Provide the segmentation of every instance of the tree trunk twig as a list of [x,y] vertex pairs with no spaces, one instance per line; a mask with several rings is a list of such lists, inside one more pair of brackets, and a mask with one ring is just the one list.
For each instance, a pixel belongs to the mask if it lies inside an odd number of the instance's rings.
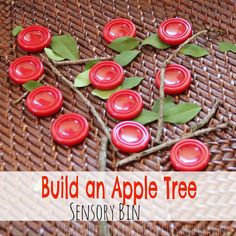
[[104,61],[107,60],[111,60],[115,58],[112,56],[107,56],[105,57],[89,58],[85,59],[73,60],[69,61],[71,60],[65,61],[57,61],[59,62],[53,61],[54,65],[58,66],[69,65],[84,64],[91,61],[96,60]]
[[[17,104],[28,95],[29,91],[26,91],[24,94],[17,99],[11,102],[14,106],[15,105]],[[45,77],[45,75],[43,75],[39,78],[38,82],[41,82]]]
[[104,132],[109,141],[110,142],[113,149],[117,155],[117,156],[121,156],[118,151],[116,147],[112,144],[111,139],[110,133],[108,128],[104,122],[99,115],[95,108],[89,100],[84,96],[82,92],[81,92],[76,88],[74,87],[73,83],[66,78],[48,59],[45,55],[41,54],[40,55],[42,59],[43,59],[44,63],[48,65],[51,69],[58,77],[60,79],[66,84],[78,95],[85,105],[86,105],[97,120]]
[[104,135],[101,139],[100,152],[99,151],[98,163],[98,167],[99,171],[105,171],[106,169],[106,164],[107,154],[107,150],[108,138],[105,136]]
[[216,101],[213,107],[208,113],[202,120],[202,121],[191,127],[190,131],[192,132],[196,132],[195,131],[200,129],[205,126],[216,113],[221,103],[221,101],[220,100],[216,100]]
[[200,35],[203,34],[205,34],[209,31],[207,30],[202,30],[193,35],[185,41],[185,42],[178,46],[178,48],[171,54],[169,56],[163,63],[161,67],[160,82],[160,103],[159,116],[156,140],[155,139],[156,143],[160,143],[161,138],[162,134],[163,119],[164,111],[163,107],[164,105],[164,96],[165,98],[164,89],[165,72],[167,64],[170,64],[171,60],[176,57],[182,48],[187,44],[192,41]]
[[159,145],[153,147],[144,151],[139,153],[135,153],[117,162],[116,167],[122,166],[129,163],[134,161],[138,161],[142,158],[146,156],[161,150],[169,147],[180,141],[185,139],[197,137],[212,132],[216,131],[220,129],[224,129],[228,127],[228,123],[225,123],[221,124],[216,127],[212,127],[204,129],[202,129],[192,133],[191,132],[183,135],[182,137],[172,140],[166,142]]
[[[107,151],[108,138],[105,136],[104,135],[101,139],[100,150],[98,160],[98,170],[101,171],[105,171],[106,169]],[[107,221],[99,221],[98,224],[98,228],[99,230],[98,235],[101,236],[110,236],[110,234],[108,226]]]

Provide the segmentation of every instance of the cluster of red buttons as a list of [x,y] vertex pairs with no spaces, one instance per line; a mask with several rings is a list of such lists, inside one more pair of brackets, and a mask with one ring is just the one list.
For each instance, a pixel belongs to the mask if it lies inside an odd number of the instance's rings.
[[[120,150],[126,153],[143,151],[147,146],[150,140],[150,135],[145,127],[139,123],[127,120],[133,119],[141,113],[143,108],[143,101],[139,93],[131,90],[122,90],[113,94],[108,100],[106,105],[107,111],[110,116],[123,122],[117,124],[112,131],[111,138],[114,145]],[[185,140],[176,144],[171,151],[171,160],[172,164],[175,169],[184,171],[189,170],[201,170],[205,168],[209,160],[209,152],[206,146],[202,143],[196,140]],[[82,142],[88,134],[89,130],[89,126],[87,121],[83,116],[74,113],[70,114],[62,115],[52,123],[51,132],[55,141],[61,144],[70,146]],[[30,112],[37,116],[49,116],[59,111],[62,107],[63,99],[61,92],[56,88],[52,86],[42,86],[32,91],[28,96],[26,100],[26,106]],[[124,70],[120,65],[112,61],[103,61],[95,65],[90,69],[89,78],[93,87],[102,90],[111,90],[121,85],[124,79]],[[15,60],[10,66],[9,71],[9,76],[16,84],[22,84],[31,80],[37,80],[44,74],[44,68],[42,62],[37,57],[29,56],[25,56]],[[179,18],[172,18],[163,22],[158,29],[158,34],[161,40],[166,43],[172,45],[177,45],[182,43],[193,34],[191,26],[186,20]],[[23,50],[30,52],[37,52],[50,45],[51,40],[51,36],[48,29],[41,26],[30,26],[20,32],[17,38],[17,42]],[[185,67],[174,64],[167,67],[165,73],[164,89],[166,94],[176,94],[181,93],[189,87],[191,82],[191,76],[189,71]],[[130,20],[120,18],[108,22],[104,28],[103,35],[105,40],[110,43],[117,38],[125,36],[136,36],[136,29],[134,24]],[[156,75],[156,84],[160,88],[160,70]]]
[[[205,145],[199,141],[191,139],[189,139],[177,143],[171,150],[171,161],[173,166],[176,170],[187,171],[196,171],[203,170],[207,165],[209,161],[209,151]],[[148,145],[150,138],[150,136],[146,128],[142,125],[138,123],[130,121],[124,121],[117,124],[112,131],[111,137],[114,145],[120,150],[124,152],[138,152],[144,150]],[[143,102],[141,97],[137,92],[130,90],[122,90],[113,94],[108,100],[106,106],[107,111],[110,116],[119,120],[129,120],[135,118],[141,113],[143,106]],[[102,62],[92,68],[90,75],[90,79],[93,86],[99,89],[112,89],[121,84],[124,77],[123,71],[118,64],[111,62],[110,65],[106,62]],[[182,43],[192,35],[192,28],[190,23],[184,19],[178,18],[171,18],[161,23],[157,33],[161,41],[170,45],[177,45]],[[183,66],[175,64],[172,64],[167,66],[165,73],[164,86],[164,90],[166,94],[179,94],[186,90],[191,85],[191,75],[188,69]],[[103,31],[104,39],[110,44],[114,39],[125,36],[136,36],[136,29],[133,23],[126,19],[116,19],[107,23]],[[159,89],[160,86],[160,71],[158,71],[155,78],[156,84]],[[120,76],[117,74],[120,69]],[[99,67],[100,72],[97,71]]]
[[[87,121],[82,115],[72,113],[68,114],[62,115],[53,122],[51,129],[52,136],[55,141],[61,144],[69,146],[75,145],[84,141],[89,132],[89,126]],[[27,96],[25,104],[29,111],[36,116],[40,117],[49,116],[57,112],[61,109],[63,102],[63,97],[60,90],[52,86],[42,86],[35,89]],[[38,80],[44,73],[44,67],[42,61],[38,58],[34,56],[23,56],[18,58],[11,63],[9,69],[9,76],[14,83],[19,84],[23,84],[32,80]],[[38,52],[49,46],[51,41],[51,36],[49,31],[47,28],[40,26],[29,26],[20,32],[17,38],[17,41],[21,49],[28,52]]]

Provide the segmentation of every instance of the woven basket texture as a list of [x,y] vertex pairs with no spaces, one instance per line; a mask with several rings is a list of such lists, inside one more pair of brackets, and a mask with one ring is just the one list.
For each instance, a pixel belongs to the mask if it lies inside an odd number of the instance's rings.
[[[63,92],[64,102],[62,110],[53,116],[45,118],[36,118],[24,107],[24,100],[14,106],[9,103],[24,93],[22,87],[11,83],[8,77],[8,72],[9,63],[16,58],[26,54],[18,48],[15,39],[11,34],[11,30],[18,25],[26,26],[37,24],[48,27],[54,35],[58,34],[69,33],[75,38],[79,46],[81,58],[109,55],[115,55],[115,52],[108,48],[102,37],[103,26],[110,20],[119,17],[127,18],[133,21],[137,29],[137,37],[143,39],[155,32],[161,22],[170,17],[183,17],[191,22],[195,32],[207,27],[227,30],[224,35],[215,37],[200,36],[194,42],[209,49],[210,53],[207,57],[197,59],[182,55],[178,55],[172,62],[184,65],[191,71],[193,81],[189,90],[178,96],[174,96],[175,102],[185,101],[196,102],[202,106],[202,110],[195,119],[184,125],[178,125],[164,124],[163,141],[179,137],[194,124],[202,119],[212,107],[215,99],[220,99],[222,104],[215,117],[210,121],[209,126],[215,126],[230,119],[232,123],[236,123],[236,54],[231,52],[225,53],[220,52],[217,45],[217,41],[230,40],[236,42],[236,2],[227,0],[213,0],[209,1],[201,0],[124,0],[70,0],[66,1],[60,0],[24,0],[6,1],[0,0],[0,128],[0,171],[96,171],[98,164],[97,160],[102,132],[98,123],[88,111],[86,107],[69,87],[62,83],[49,68],[45,67],[46,73],[45,83],[56,86]],[[162,235],[226,235],[226,232],[233,232],[229,235],[236,235],[236,222],[108,222],[112,235],[143,235],[147,236]],[[97,222],[0,222],[0,235],[98,235]],[[151,109],[154,100],[159,97],[159,92],[154,83],[154,77],[162,62],[174,49],[156,50],[148,46],[142,48],[142,53],[131,65],[126,67],[126,76],[141,76],[146,77],[136,89],[141,94],[146,109]],[[88,137],[83,143],[72,148],[64,147],[53,142],[50,132],[51,124],[61,113],[75,112],[85,116],[88,120],[91,128]],[[236,132],[234,128],[229,129],[198,138],[209,147],[211,154],[211,160],[207,168],[208,172],[220,170],[236,171]],[[172,169],[169,159],[169,149],[160,153],[156,153],[138,162],[130,164],[119,169],[129,171],[167,171]],[[92,102],[102,118],[111,129],[116,124],[107,114],[105,108],[105,102],[91,94],[92,88],[88,87],[81,90],[86,97]],[[82,65],[59,67],[60,72],[72,81],[77,74],[84,69]],[[109,147],[108,154],[107,171],[115,170],[116,158]],[[151,134],[152,138],[151,147],[157,131],[157,121],[146,126]]]

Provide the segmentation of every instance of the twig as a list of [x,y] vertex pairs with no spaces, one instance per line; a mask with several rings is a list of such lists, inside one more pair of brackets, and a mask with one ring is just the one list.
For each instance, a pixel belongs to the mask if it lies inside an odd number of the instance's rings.
[[[12,102],[13,105],[16,105],[18,103],[28,95],[29,91],[26,91],[24,94],[17,99],[13,101]],[[41,82],[45,77],[45,75],[43,75],[39,78],[38,82]]]
[[104,135],[101,139],[100,152],[99,151],[98,163],[98,167],[99,171],[105,171],[106,169],[106,164],[107,154],[107,150],[108,138],[105,136]]
[[77,60],[59,61],[60,62],[53,61],[53,62],[56,66],[71,65],[80,64],[84,64],[91,61],[96,60],[104,61],[105,60],[111,60],[115,57],[111,56],[106,56],[108,57],[93,58],[81,59]]
[[205,34],[209,31],[207,30],[202,30],[193,35],[189,38],[176,49],[163,63],[161,67],[160,82],[160,106],[159,113],[158,128],[156,139],[156,143],[159,143],[162,135],[163,118],[164,112],[164,108],[163,110],[164,102],[164,96],[165,98],[164,89],[165,72],[167,64],[170,64],[171,60],[177,56],[177,55],[184,46],[193,40],[197,37],[202,34]]
[[[107,151],[108,138],[105,136],[104,135],[101,139],[100,152],[99,151],[98,164],[98,170],[101,171],[105,171],[106,169]],[[98,235],[101,236],[110,236],[110,233],[108,228],[107,221],[102,221],[98,222],[98,228],[99,230]]]
[[202,121],[191,127],[190,131],[193,132],[194,132],[205,126],[216,113],[221,103],[221,101],[220,100],[216,100],[216,101],[213,107],[208,113],[202,120]]
[[89,100],[84,96],[82,92],[81,92],[76,88],[74,87],[73,83],[66,78],[48,59],[47,57],[42,54],[40,54],[43,60],[51,69],[58,77],[60,79],[66,84],[78,95],[85,105],[89,108],[91,112],[97,120],[104,132],[109,141],[110,142],[113,149],[116,152],[117,156],[121,156],[118,151],[116,147],[112,144],[111,139],[110,133],[108,128],[97,112],[95,108]]
[[156,152],[169,147],[180,141],[185,139],[192,138],[213,132],[218,130],[227,128],[228,124],[229,123],[225,123],[223,124],[216,126],[218,127],[213,127],[199,130],[195,132],[191,133],[191,132],[186,134],[179,138],[172,140],[166,142],[159,145],[153,147],[142,152],[133,154],[128,157],[117,162],[116,167],[122,166],[131,162],[135,161],[139,161],[141,158]]

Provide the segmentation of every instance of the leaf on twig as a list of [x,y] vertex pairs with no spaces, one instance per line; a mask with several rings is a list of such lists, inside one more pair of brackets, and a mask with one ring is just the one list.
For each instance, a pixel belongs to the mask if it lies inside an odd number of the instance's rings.
[[144,109],[143,109],[140,115],[134,119],[132,120],[134,121],[144,125],[145,124],[155,121],[159,119],[159,114],[155,112]]
[[40,83],[41,82],[30,80],[32,81],[29,81],[23,84],[23,86],[26,90],[30,92],[35,89],[44,85]]
[[90,69],[84,71],[83,72],[78,74],[75,79],[74,82],[74,86],[77,87],[84,87],[89,85],[90,84],[89,73]]
[[[164,98],[163,104],[163,108],[164,112],[166,112],[171,108],[177,105],[175,104],[170,96],[168,96]],[[152,110],[154,112],[155,112],[159,113],[160,105],[160,100],[158,99],[159,100],[155,100],[154,103]]]
[[44,51],[47,56],[54,61],[60,61],[65,60],[65,58],[60,56],[51,49],[49,48],[44,48]]
[[78,51],[76,42],[74,38],[70,35],[67,34],[65,35],[56,36],[52,37],[52,39],[51,46],[52,50],[60,56],[70,60],[75,60],[79,59]]
[[108,47],[118,52],[123,52],[129,50],[131,50],[137,47],[139,43],[139,40],[136,38],[128,36],[124,36],[126,37],[121,37],[116,39],[109,44]]
[[85,64],[84,69],[85,71],[89,69],[94,65],[98,63],[100,60],[99,59],[95,59]]
[[202,57],[208,55],[209,53],[206,49],[198,45],[194,44],[187,44],[185,47],[180,50],[180,53],[194,57]]
[[21,26],[17,26],[12,30],[12,34],[14,37],[18,35],[23,29],[23,27]]
[[150,45],[158,49],[166,49],[172,46],[169,46],[171,45],[166,44],[160,40],[157,34],[152,34],[142,42],[141,46],[148,45]]
[[140,52],[139,50],[126,50],[128,51],[123,51],[123,52],[117,55],[116,55],[114,60],[119,64],[122,66],[125,66],[132,62],[137,56]]
[[231,51],[232,52],[236,53],[236,44],[235,44],[231,42],[227,41],[228,42],[219,42],[218,44],[220,51],[225,52]]

